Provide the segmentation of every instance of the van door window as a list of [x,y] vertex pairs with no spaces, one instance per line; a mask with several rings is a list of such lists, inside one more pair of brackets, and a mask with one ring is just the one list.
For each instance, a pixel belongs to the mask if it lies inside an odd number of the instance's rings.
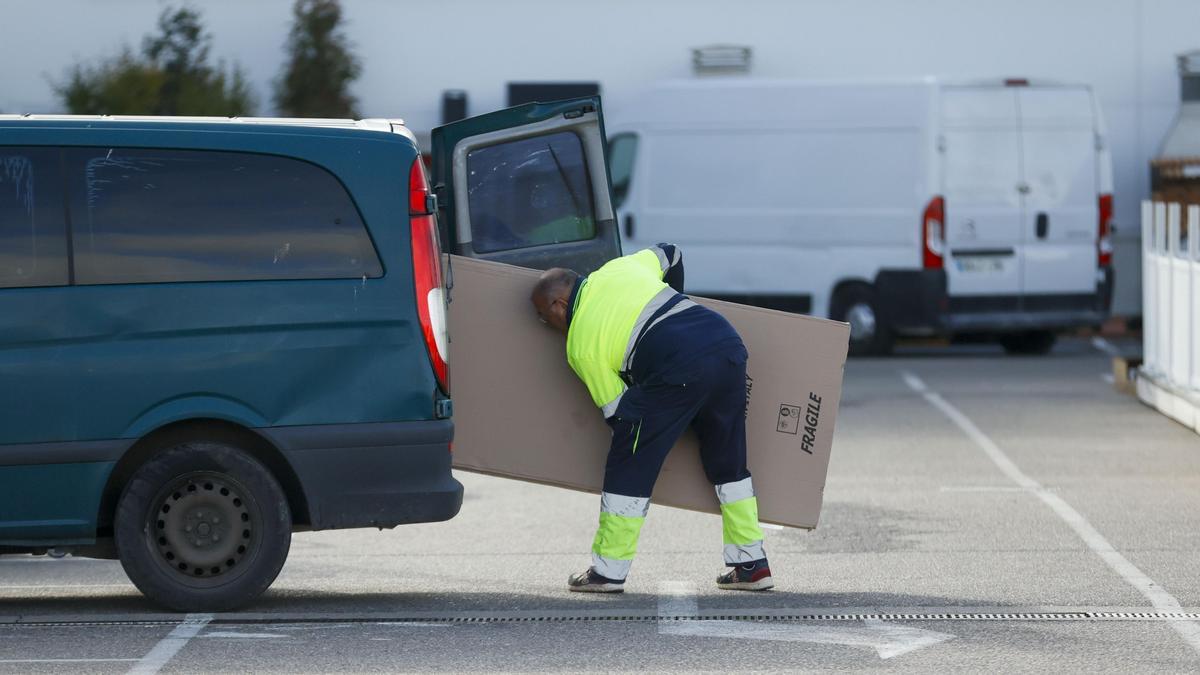
[[364,224],[349,194],[332,174],[313,164],[285,157],[233,152],[112,148],[70,150],[67,167],[72,186],[72,217],[76,284],[98,284],[380,277],[383,270]]
[[0,288],[48,286],[68,284],[68,272],[64,206],[61,193],[60,150],[0,147]]
[[473,250],[478,253],[484,253],[591,239],[595,236],[596,228],[590,182],[581,141],[573,132],[562,132],[482,147],[467,154],[468,198]]
[[638,142],[637,135],[630,133],[624,133],[613,137],[609,142],[608,153],[614,208],[620,209],[625,202],[631,184]]

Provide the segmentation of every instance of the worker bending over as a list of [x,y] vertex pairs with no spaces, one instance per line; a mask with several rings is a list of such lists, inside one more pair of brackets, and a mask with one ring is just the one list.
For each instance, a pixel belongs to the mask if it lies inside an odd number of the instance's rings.
[[605,470],[599,524],[592,548],[592,564],[587,571],[571,576],[567,584],[572,591],[622,592],[654,485],[668,451],[690,423],[698,435],[702,462],[708,479],[714,484],[722,512],[725,562],[730,569],[716,579],[720,589],[763,590],[773,587],[757,516],[757,503],[746,461],[745,425],[747,352],[736,330],[719,314],[682,296],[684,272],[680,252],[674,245],[664,244],[610,261],[586,278],[569,269],[555,268],[543,272],[530,297],[543,321],[566,335],[566,360],[588,389],[613,432]]

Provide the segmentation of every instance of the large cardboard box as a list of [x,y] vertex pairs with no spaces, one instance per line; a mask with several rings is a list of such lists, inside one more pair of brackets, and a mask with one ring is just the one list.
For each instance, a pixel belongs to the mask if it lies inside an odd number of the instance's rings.
[[[566,363],[564,337],[539,321],[528,297],[539,272],[452,255],[453,286],[449,313],[451,378],[456,430],[453,452],[455,468],[590,492],[599,494],[611,433],[584,387]],[[760,521],[811,530],[818,523],[839,401],[850,328],[844,323],[694,297],[724,315],[740,333],[749,351],[747,432],[749,466],[758,496]],[[672,448],[655,488],[651,503],[719,514],[715,492],[703,474],[695,436],[690,431]]]

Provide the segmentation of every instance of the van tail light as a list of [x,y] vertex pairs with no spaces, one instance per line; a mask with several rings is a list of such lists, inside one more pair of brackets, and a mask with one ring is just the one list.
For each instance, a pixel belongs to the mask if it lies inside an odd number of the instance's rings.
[[944,215],[944,201],[942,196],[935,196],[928,203],[924,211],[922,219],[922,252],[924,269],[942,269],[944,265],[945,242]]
[[418,316],[426,348],[439,385],[444,393],[449,393],[448,343],[446,302],[441,264],[441,253],[436,218],[430,207],[432,203],[428,181],[420,158],[412,163],[409,180],[409,201],[412,263]]
[[1102,268],[1110,266],[1112,262],[1113,244],[1112,240],[1111,223],[1113,215],[1113,199],[1111,194],[1100,194],[1099,201],[1098,236],[1097,240],[1098,266]]

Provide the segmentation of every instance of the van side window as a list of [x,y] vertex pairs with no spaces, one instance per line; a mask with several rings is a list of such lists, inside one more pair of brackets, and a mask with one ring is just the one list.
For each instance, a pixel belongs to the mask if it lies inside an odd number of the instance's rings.
[[622,207],[627,197],[632,180],[638,142],[638,137],[631,133],[623,133],[610,138],[608,148],[608,155],[611,179],[611,185],[614,202],[613,206],[618,209]]
[[474,149],[467,154],[468,202],[474,252],[484,253],[566,242],[588,240],[595,236],[595,217],[589,177],[581,141],[573,132],[561,132]]
[[284,157],[236,152],[115,148],[69,149],[67,171],[71,189],[71,210],[76,284],[101,284],[381,277],[381,264],[355,205],[340,182],[328,171],[309,163]]
[[68,270],[64,207],[62,199],[60,166],[61,152],[55,149],[0,147],[0,288],[51,286],[67,285]]

